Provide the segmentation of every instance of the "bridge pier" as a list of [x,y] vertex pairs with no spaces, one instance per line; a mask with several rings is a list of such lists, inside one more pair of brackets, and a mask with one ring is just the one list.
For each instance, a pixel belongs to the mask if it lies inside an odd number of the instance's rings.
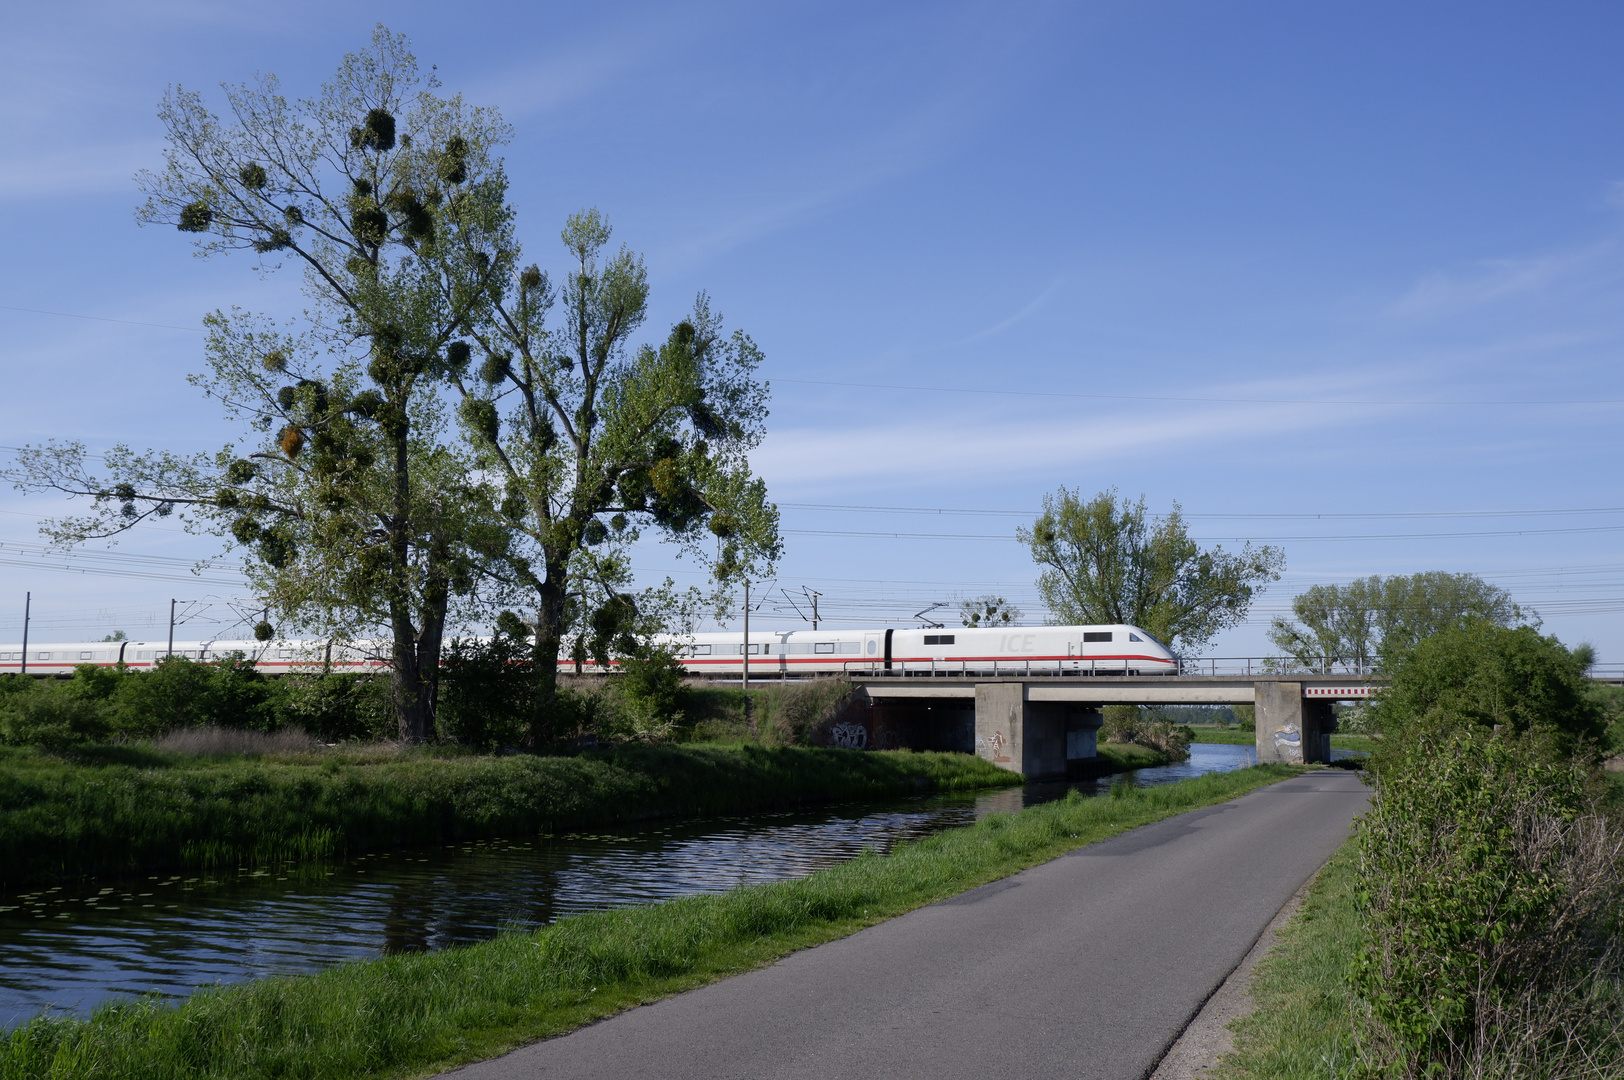
[[1103,720],[1099,711],[1066,702],[1030,700],[1027,683],[1015,681],[975,684],[975,753],[994,764],[1036,780],[1067,776],[1069,762],[1097,756],[1097,733]]
[[1256,684],[1256,749],[1258,762],[1280,762],[1298,764],[1330,761],[1329,737],[1335,725],[1331,701],[1305,698],[1301,682],[1261,681]]

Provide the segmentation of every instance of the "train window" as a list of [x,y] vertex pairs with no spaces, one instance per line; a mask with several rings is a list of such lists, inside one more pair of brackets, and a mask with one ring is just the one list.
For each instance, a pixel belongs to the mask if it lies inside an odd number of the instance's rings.
[[80,660],[92,660],[94,657],[94,653],[90,651],[81,651],[80,656]]
[[[748,654],[753,655],[758,654],[760,650],[760,645],[756,644],[751,644],[748,648]],[[738,648],[738,652],[741,654],[745,654],[745,646],[741,644]]]
[[293,656],[293,650],[289,649],[280,649],[278,652],[278,659],[291,659]]
[[850,642],[842,642],[839,644],[838,651],[843,654],[856,654],[860,653],[862,647],[860,642],[852,641]]
[[1083,635],[1084,642],[1109,642],[1113,641],[1113,635],[1111,631],[1097,632],[1089,632],[1085,631]]
[[51,659],[51,652],[38,652],[36,655],[36,660],[47,660]]
[[712,646],[708,644],[692,645],[692,654],[697,656],[704,655],[710,655],[712,651]]
[[831,642],[825,643],[816,643],[814,647],[814,652],[818,654],[833,654],[835,651],[835,643]]
[[1130,632],[1128,636],[1130,642],[1138,642],[1142,643],[1143,640],[1137,634]]
[[949,634],[934,635],[928,634],[924,636],[924,645],[950,645],[955,643],[955,635]]

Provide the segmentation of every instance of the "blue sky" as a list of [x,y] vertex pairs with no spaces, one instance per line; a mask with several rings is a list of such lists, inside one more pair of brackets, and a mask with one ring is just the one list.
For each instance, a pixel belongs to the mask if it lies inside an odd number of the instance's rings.
[[[259,276],[249,258],[195,259],[179,233],[135,227],[133,172],[159,163],[158,99],[171,82],[202,90],[275,71],[292,94],[310,91],[383,18],[454,91],[501,110],[516,131],[506,155],[528,256],[557,270],[559,225],[569,211],[597,205],[648,263],[655,294],[646,336],[657,339],[702,290],[764,349],[774,394],[770,436],[754,460],[783,509],[788,544],[778,587],[819,589],[837,625],[903,624],[929,603],[997,591],[1038,616],[1031,561],[1012,533],[1058,485],[1146,495],[1153,510],[1181,503],[1198,537],[1279,543],[1288,573],[1208,655],[1260,655],[1267,621],[1302,586],[1376,573],[1471,570],[1508,587],[1566,641],[1594,641],[1604,662],[1624,663],[1624,496],[1618,477],[1624,272],[1623,9],[1607,4],[966,3],[904,4],[174,4],[11,5],[0,17],[0,343],[0,445],[64,438],[205,451],[236,435],[184,381],[201,363],[200,316],[232,303],[285,315],[301,308],[295,274]],[[35,594],[36,636],[155,632],[171,599],[231,594],[224,582],[185,580],[187,561],[218,546],[159,528],[125,538],[118,565],[87,553],[73,565],[170,577],[63,573],[64,559],[34,557],[35,520],[57,505],[0,491],[0,638],[16,640],[24,591]],[[654,546],[638,557],[650,576],[689,569]],[[759,618],[788,626],[780,595]]]

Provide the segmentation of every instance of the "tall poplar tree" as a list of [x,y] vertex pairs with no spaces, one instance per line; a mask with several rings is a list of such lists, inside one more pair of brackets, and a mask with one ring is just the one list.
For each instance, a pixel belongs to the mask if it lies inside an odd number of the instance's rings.
[[560,235],[570,262],[560,288],[535,264],[491,283],[485,320],[471,331],[478,367],[453,380],[462,396],[460,418],[487,478],[485,510],[505,529],[503,549],[489,552],[535,612],[534,656],[548,695],[553,690],[559,653],[572,636],[575,654],[625,652],[647,615],[630,592],[629,547],[648,531],[706,561],[721,595],[741,577],[758,576],[779,556],[778,513],[745,457],[765,433],[767,387],[754,377],[762,356],[747,334],[726,334],[703,294],[660,344],[631,345],[646,317],[649,289],[644,262],[625,248],[609,253],[610,226],[596,209],[571,215]]

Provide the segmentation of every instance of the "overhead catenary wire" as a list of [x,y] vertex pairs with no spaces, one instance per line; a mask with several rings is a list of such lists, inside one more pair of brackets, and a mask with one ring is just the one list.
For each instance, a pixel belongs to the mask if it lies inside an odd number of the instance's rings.
[[[1409,519],[1624,514],[1624,507],[1592,507],[1584,508],[1529,510],[1407,511],[1403,512],[1347,513],[1300,512],[1296,513],[1190,513],[1181,511],[1180,516],[1186,519],[1225,520],[1312,520]],[[840,512],[954,516],[1004,516],[1036,519],[1042,511],[1031,510],[874,506],[839,504],[781,502],[776,504],[781,509]]]
[[[1484,538],[1510,536],[1611,532],[1624,531],[1624,524],[1616,525],[1537,529],[1520,529],[1484,531],[1376,534],[1269,536],[1208,536],[1190,538],[1203,543],[1284,543],[1343,542],[1378,540],[1414,540]],[[919,540],[966,540],[1016,542],[1017,538],[1011,534],[914,533],[856,530],[784,529],[786,535],[796,535]]]
[[1211,404],[1298,405],[1334,406],[1471,407],[1584,406],[1624,404],[1624,399],[1597,398],[1569,399],[1400,400],[1394,399],[1324,399],[1224,396],[1115,394],[973,388],[781,378],[775,381],[794,384],[897,391],[1049,398]]

